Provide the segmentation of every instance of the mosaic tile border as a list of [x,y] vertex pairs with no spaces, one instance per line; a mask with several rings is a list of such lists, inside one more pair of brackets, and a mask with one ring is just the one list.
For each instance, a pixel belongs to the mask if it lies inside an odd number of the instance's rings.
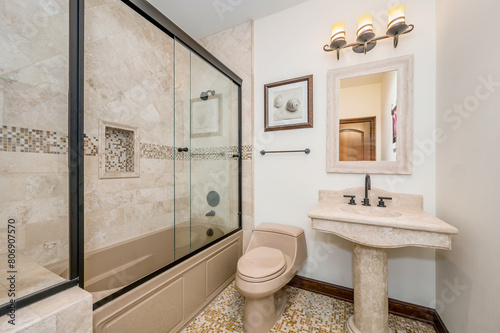
[[[0,131],[0,151],[10,152],[31,153],[58,154],[67,154],[68,148],[67,135],[56,132],[3,125]],[[140,143],[140,158],[150,159],[187,160],[191,158],[194,160],[232,160],[234,154],[237,154],[237,146],[229,146],[198,148],[193,148],[191,152],[177,152],[177,147],[147,143]],[[84,156],[98,156],[99,150],[99,141],[98,137],[90,137],[84,134]],[[253,160],[253,145],[242,145],[242,160]]]
[[56,154],[66,154],[68,149],[67,136],[57,132],[9,126],[3,125],[0,131],[0,136],[1,140],[0,151],[10,152],[33,153]]
[[172,160],[174,157],[174,147],[147,143],[141,143],[140,146],[141,154],[141,158],[152,159],[165,159]]

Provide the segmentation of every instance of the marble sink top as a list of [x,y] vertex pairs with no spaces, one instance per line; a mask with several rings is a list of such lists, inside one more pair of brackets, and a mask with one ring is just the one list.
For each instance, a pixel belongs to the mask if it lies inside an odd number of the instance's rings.
[[351,205],[347,206],[342,205],[340,208],[343,212],[350,214],[360,215],[368,217],[398,217],[402,215],[402,213],[394,210],[395,209],[386,209],[377,207],[365,206],[355,206]]
[[[373,206],[362,206],[360,201],[364,196],[364,188],[354,188],[341,191],[320,191],[320,199],[317,205],[307,214],[312,220],[313,229],[334,234],[362,245],[385,248],[412,246],[446,249],[451,249],[451,236],[459,233],[456,228],[441,220],[423,211],[422,206],[423,201],[422,196],[392,193],[377,189],[370,190],[370,202]],[[391,197],[394,199],[386,202],[387,207],[377,207],[379,196]],[[356,195],[357,205],[348,205],[349,198],[343,198],[343,194]]]

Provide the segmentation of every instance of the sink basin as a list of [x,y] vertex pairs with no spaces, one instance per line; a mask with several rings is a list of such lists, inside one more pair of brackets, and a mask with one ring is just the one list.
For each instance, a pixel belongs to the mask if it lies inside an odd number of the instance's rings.
[[355,206],[341,206],[341,210],[348,213],[361,215],[365,216],[382,217],[398,217],[402,215],[401,213],[388,208],[377,207]]
[[364,197],[364,188],[353,188],[342,191],[320,191],[320,199],[317,205],[307,214],[312,220],[313,229],[324,232],[335,234],[350,241],[367,246],[382,248],[394,248],[412,246],[445,249],[451,249],[451,236],[458,233],[457,229],[441,220],[423,211],[422,207],[423,200],[421,196],[415,195],[392,193],[373,188],[369,198],[372,204],[378,202],[378,197],[389,197],[393,199],[386,202],[387,207],[363,206],[358,201],[358,205],[348,205],[348,199],[343,197],[344,194],[356,196],[357,200]]
[[391,193],[378,189],[372,188],[369,195],[370,202],[377,202],[377,197],[391,197],[393,200],[386,202],[387,207],[349,205],[343,195],[354,196],[359,199],[364,197],[364,188],[353,188],[342,191],[320,191],[320,199],[318,203],[308,214],[312,221],[312,229],[322,232],[331,233],[353,242],[354,304],[354,315],[347,320],[346,328],[348,333],[372,332],[383,333],[389,333],[388,314],[388,286],[387,249],[411,246],[442,249],[451,249],[451,236],[457,234],[459,230],[422,210],[423,196]]

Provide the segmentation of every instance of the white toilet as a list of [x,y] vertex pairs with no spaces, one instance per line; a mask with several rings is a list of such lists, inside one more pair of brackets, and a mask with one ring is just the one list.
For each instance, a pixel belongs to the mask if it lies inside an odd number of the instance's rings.
[[243,330],[246,333],[263,333],[268,332],[280,317],[286,303],[286,295],[282,289],[297,273],[305,264],[307,257],[307,251],[304,230],[296,227],[272,223],[262,223],[254,231],[246,252],[237,262],[236,287],[245,298]]

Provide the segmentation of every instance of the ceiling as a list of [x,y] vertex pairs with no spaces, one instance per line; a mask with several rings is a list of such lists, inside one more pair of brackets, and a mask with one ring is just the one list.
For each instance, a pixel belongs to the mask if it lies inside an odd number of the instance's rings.
[[278,12],[307,1],[309,0],[147,0],[172,21],[192,37],[197,40],[251,20],[255,20]]

